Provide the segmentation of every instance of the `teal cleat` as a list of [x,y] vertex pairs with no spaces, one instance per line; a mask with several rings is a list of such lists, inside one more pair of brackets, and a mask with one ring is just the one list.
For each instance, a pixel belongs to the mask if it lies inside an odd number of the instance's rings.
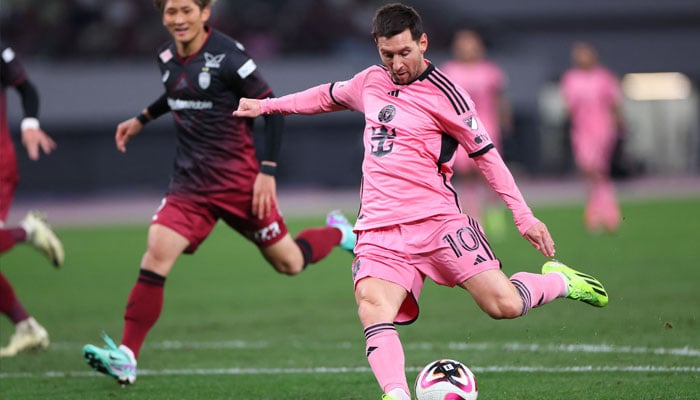
[[558,261],[554,260],[545,263],[542,268],[542,274],[554,272],[559,273],[563,276],[567,282],[568,292],[566,297],[584,302],[597,307],[605,307],[608,303],[608,295],[600,281],[593,277],[575,270]]
[[107,346],[103,348],[99,348],[93,345],[89,344],[83,347],[83,354],[86,361],[95,371],[114,377],[121,385],[131,384],[135,382],[136,376],[136,361],[131,350],[122,345],[117,347],[113,340],[103,333],[102,337]]
[[342,234],[341,242],[338,244],[341,248],[350,252],[353,253],[357,238],[352,225],[342,213],[340,210],[335,210],[327,213],[326,225],[330,227],[334,227],[340,230]]

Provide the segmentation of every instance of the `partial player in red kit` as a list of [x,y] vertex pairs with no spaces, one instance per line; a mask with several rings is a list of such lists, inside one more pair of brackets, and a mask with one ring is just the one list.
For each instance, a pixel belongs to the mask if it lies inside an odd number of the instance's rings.
[[[56,268],[60,266],[64,259],[64,250],[62,244],[48,225],[40,212],[32,211],[22,220],[18,226],[6,227],[5,222],[11,206],[19,179],[16,155],[7,118],[6,89],[14,86],[21,98],[24,117],[21,123],[21,142],[26,148],[30,160],[38,160],[41,152],[48,154],[55,150],[56,144],[40,127],[38,118],[39,96],[34,84],[30,81],[22,63],[13,49],[0,43],[0,254],[5,253],[19,243],[29,243],[46,255]],[[11,357],[22,351],[37,348],[46,348],[49,344],[49,337],[47,331],[27,311],[20,301],[6,276],[0,273],[0,312],[8,317],[15,326],[15,331],[8,344],[0,349],[0,357]]]
[[382,65],[368,67],[345,81],[324,84],[279,98],[242,99],[234,115],[251,117],[273,114],[313,114],[343,110],[353,110],[362,113],[365,119],[363,172],[361,206],[355,227],[358,236],[352,268],[355,297],[366,340],[365,354],[386,400],[411,400],[405,372],[404,353],[395,324],[409,324],[418,318],[418,300],[426,277],[443,286],[459,286],[468,291],[481,309],[494,319],[516,318],[557,298],[568,297],[599,307],[607,305],[608,297],[599,281],[552,259],[544,263],[541,273],[518,272],[509,278],[505,274],[478,221],[462,212],[457,194],[451,184],[453,156],[458,146],[463,147],[492,187],[511,210],[519,233],[546,257],[554,257],[554,243],[546,226],[533,215],[479,118],[473,102],[466,92],[424,57],[429,42],[419,15],[412,7],[393,2],[378,8],[373,21],[373,34]]
[[118,125],[115,138],[118,150],[125,152],[127,143],[149,121],[169,112],[173,115],[176,127],[176,152],[169,190],[153,218],[148,234],[147,249],[141,261],[141,270],[127,302],[121,345],[117,345],[105,335],[106,349],[87,344],[83,350],[86,361],[96,370],[111,376],[121,383],[133,383],[136,378],[136,361],[147,334],[159,317],[163,303],[163,291],[167,275],[180,255],[194,253],[220,219],[257,246],[266,260],[280,273],[294,275],[302,272],[307,265],[323,259],[336,246],[352,252],[356,239],[352,227],[342,214],[334,211],[328,215],[325,227],[306,229],[292,239],[277,206],[275,174],[284,120],[280,115],[264,117],[265,138],[261,162],[257,159],[253,141],[252,120],[231,116],[241,97],[265,98],[274,94],[261,75],[255,62],[246,52],[242,44],[207,25],[211,10],[212,0],[156,0],[155,5],[162,13],[163,23],[173,39],[159,49],[157,58],[166,92],[138,115]]

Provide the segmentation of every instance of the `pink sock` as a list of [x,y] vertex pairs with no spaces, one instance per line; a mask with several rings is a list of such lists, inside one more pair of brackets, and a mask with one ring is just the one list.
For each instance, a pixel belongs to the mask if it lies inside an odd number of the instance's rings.
[[601,228],[602,220],[601,194],[602,194],[600,182],[594,181],[591,183],[589,196],[585,208],[585,218],[586,226],[589,230],[594,231]]
[[607,230],[612,231],[616,230],[619,224],[621,217],[619,206],[616,198],[614,184],[610,181],[601,182],[600,189],[600,205],[603,222]]
[[366,339],[366,355],[372,370],[380,386],[385,393],[397,388],[404,390],[406,393],[410,393],[405,374],[405,361],[404,354],[398,334],[394,325],[390,323],[380,323],[367,327],[364,331]]
[[566,294],[567,288],[563,278],[557,273],[550,273],[542,275],[524,272],[518,272],[509,279],[515,286],[521,296],[523,303],[523,311],[521,315],[525,314],[532,308],[538,307]]

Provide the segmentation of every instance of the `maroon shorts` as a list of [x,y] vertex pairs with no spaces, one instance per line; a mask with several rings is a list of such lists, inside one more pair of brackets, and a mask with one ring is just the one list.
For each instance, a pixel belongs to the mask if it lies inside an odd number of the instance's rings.
[[208,195],[204,197],[200,195],[194,196],[179,193],[166,195],[152,220],[152,224],[159,224],[170,228],[182,235],[189,241],[189,245],[184,252],[191,255],[207,237],[219,219],[260,247],[266,247],[276,243],[286,235],[288,231],[281,214],[276,207],[266,219],[260,219],[252,213],[252,195],[245,195],[235,192],[223,192]]

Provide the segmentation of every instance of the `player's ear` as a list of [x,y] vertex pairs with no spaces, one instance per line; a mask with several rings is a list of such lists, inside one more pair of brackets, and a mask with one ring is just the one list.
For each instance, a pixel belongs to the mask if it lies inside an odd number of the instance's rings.
[[419,47],[421,54],[422,54],[427,50],[428,44],[428,38],[426,33],[423,33],[419,39],[418,41]]
[[206,6],[202,9],[201,18],[202,22],[205,23],[207,22],[210,17],[211,13],[211,8],[210,6]]

